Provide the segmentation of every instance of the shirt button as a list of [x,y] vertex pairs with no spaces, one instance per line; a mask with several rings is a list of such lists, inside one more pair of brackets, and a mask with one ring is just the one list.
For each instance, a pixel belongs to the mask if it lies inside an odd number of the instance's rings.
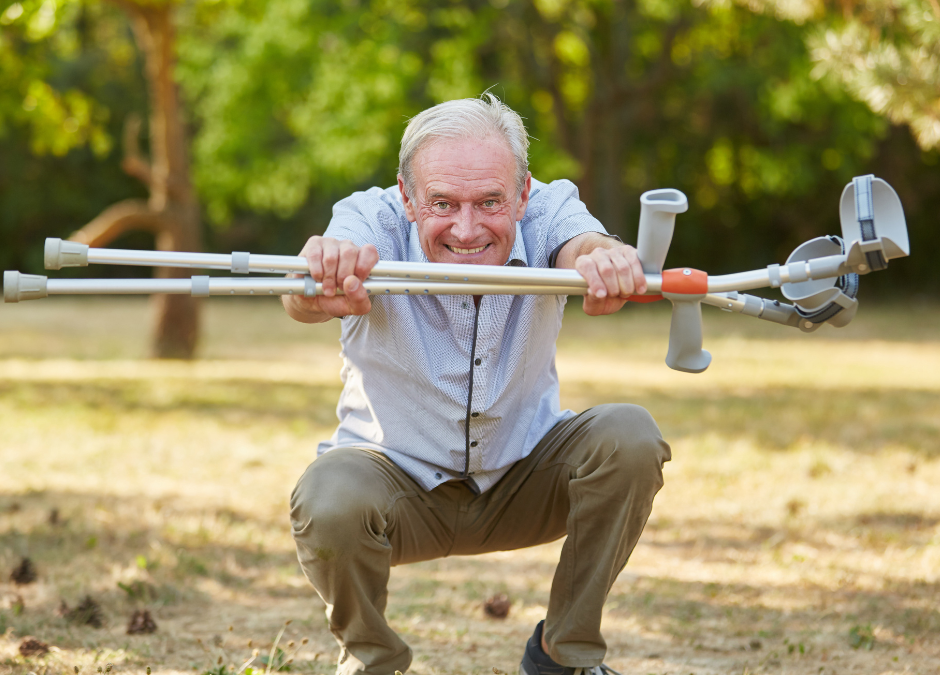
[[462,304],[462,308],[466,309],[468,307],[468,303],[464,301],[464,302],[460,303]]
[[477,366],[481,365],[482,361],[482,359],[480,358],[476,358],[474,362]]
[[471,417],[475,418],[479,417],[480,413],[478,412],[473,412],[471,415]]
[[478,443],[477,441],[472,441],[470,444],[471,447],[477,447]]
[[434,474],[436,479],[440,479],[442,478],[442,474],[439,472],[437,472]]

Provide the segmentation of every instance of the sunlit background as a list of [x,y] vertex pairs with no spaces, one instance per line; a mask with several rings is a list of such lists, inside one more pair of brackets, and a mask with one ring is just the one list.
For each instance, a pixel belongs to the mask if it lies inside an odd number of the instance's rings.
[[[515,0],[415,2],[408,0],[0,0],[0,268],[42,274],[43,238],[73,236],[97,246],[292,254],[328,224],[332,203],[355,190],[395,182],[398,141],[408,118],[436,102],[492,91],[524,116],[532,138],[531,170],[539,180],[572,179],[594,215],[627,242],[634,242],[641,192],[669,186],[688,194],[667,262],[724,274],[779,263],[803,240],[839,232],[838,198],[853,176],[874,173],[894,186],[905,208],[913,255],[861,280],[859,315],[849,327],[808,334],[705,307],[705,344],[715,361],[701,376],[672,372],[663,364],[669,328],[668,306],[630,306],[615,316],[592,320],[571,303],[557,351],[563,406],[579,410],[603,402],[636,402],[650,409],[675,452],[647,530],[611,593],[603,623],[610,665],[625,674],[934,673],[940,656],[940,276],[935,269],[940,201],[940,6],[936,0],[695,0]],[[269,671],[331,674],[337,653],[319,601],[296,564],[286,516],[289,491],[333,426],[340,385],[336,322],[311,328],[289,321],[274,300],[52,298],[0,307],[0,675],[110,672],[213,675]],[[416,650],[413,671],[422,675],[515,673],[525,640],[545,610],[559,543],[522,551],[410,565],[393,570],[388,618]],[[142,276],[147,268],[95,267],[53,273],[62,276]],[[504,619],[486,616],[483,603],[501,593],[512,603]]]

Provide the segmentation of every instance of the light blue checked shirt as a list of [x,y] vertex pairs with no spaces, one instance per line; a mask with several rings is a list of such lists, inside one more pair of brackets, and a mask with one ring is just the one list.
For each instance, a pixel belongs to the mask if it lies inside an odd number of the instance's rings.
[[[560,410],[558,378],[555,367],[555,344],[562,320],[566,296],[483,296],[477,309],[471,296],[373,296],[369,314],[342,318],[342,390],[337,409],[339,425],[331,439],[319,444],[318,455],[337,447],[364,447],[384,453],[428,491],[445,481],[464,480],[478,493],[490,489],[515,462],[525,457],[557,422],[575,415],[571,410]],[[534,180],[524,220],[518,222],[509,264],[549,268],[551,254],[572,238],[586,232],[607,233],[579,199],[576,186],[566,179],[546,185]],[[376,246],[382,261],[428,262],[419,241],[416,225],[407,219],[397,186],[384,190],[372,188],[336,203],[326,236]],[[475,348],[473,342],[475,320],[477,324]]]

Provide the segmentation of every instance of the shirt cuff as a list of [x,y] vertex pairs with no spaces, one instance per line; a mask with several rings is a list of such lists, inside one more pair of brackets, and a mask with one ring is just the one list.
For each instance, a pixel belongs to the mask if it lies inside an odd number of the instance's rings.
[[[575,237],[573,237],[560,244],[550,253],[548,263],[549,268],[555,268],[556,266],[557,258],[562,248]],[[595,232],[605,237],[614,239],[622,244],[623,242],[618,236],[599,232]]]

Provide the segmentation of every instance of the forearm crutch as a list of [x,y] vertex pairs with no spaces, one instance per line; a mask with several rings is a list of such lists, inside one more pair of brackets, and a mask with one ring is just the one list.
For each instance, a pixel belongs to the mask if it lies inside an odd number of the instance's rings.
[[[688,268],[662,270],[674,230],[676,215],[689,209],[686,195],[675,189],[656,190],[642,194],[637,248],[648,286],[645,295],[630,298],[643,303],[667,298],[673,305],[667,365],[685,372],[704,372],[712,358],[702,347],[701,303],[812,332],[824,323],[845,326],[857,311],[858,275],[886,268],[888,260],[910,254],[903,209],[894,190],[884,180],[864,175],[846,186],[839,206],[843,237],[818,237],[798,247],[784,264],[741,273],[709,277],[705,272]],[[238,274],[301,274],[298,278],[219,277],[195,276],[190,279],[56,279],[13,272],[4,272],[4,297],[6,302],[35,299],[51,295],[188,293],[194,296],[322,295],[322,285],[310,278],[306,259],[299,256],[259,255],[242,252],[223,254],[100,249],[58,239],[46,239],[44,261],[47,269],[103,264],[113,264],[223,270]],[[369,295],[587,294],[587,282],[574,270],[380,261],[363,284]],[[779,288],[793,305],[741,293],[763,287]]]

